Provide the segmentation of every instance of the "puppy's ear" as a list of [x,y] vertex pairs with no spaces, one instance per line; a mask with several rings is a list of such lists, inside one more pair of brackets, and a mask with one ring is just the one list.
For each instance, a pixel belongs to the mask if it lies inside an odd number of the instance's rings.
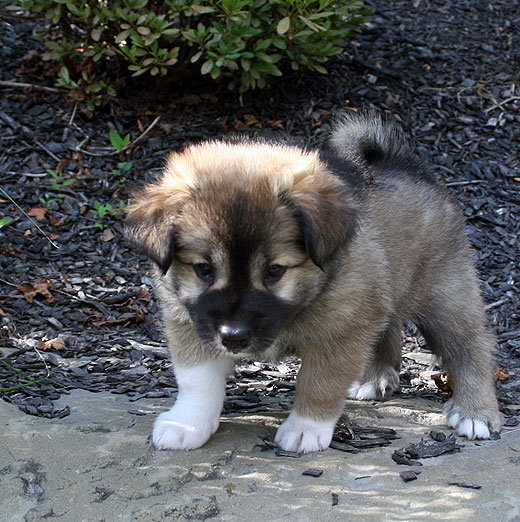
[[148,185],[143,191],[135,196],[134,200],[128,208],[126,222],[128,238],[134,243],[153,261],[157,264],[165,275],[173,260],[175,249],[175,222],[186,196],[182,191],[170,190],[162,184]]
[[295,183],[293,188],[286,195],[295,218],[297,222],[303,238],[307,254],[314,264],[323,270],[324,265],[333,258],[338,249],[346,243],[355,232],[357,224],[357,212],[353,203],[347,192],[347,188],[343,183],[330,173],[326,172]]

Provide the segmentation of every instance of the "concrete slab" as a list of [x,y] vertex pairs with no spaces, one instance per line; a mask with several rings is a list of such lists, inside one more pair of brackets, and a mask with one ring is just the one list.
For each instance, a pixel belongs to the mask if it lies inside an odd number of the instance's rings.
[[[217,433],[203,448],[190,452],[157,452],[151,445],[150,436],[155,414],[171,405],[157,400],[130,402],[126,396],[77,390],[60,400],[71,407],[71,415],[63,419],[46,419],[27,416],[11,405],[0,400],[0,520],[7,522],[51,520],[56,521],[107,521],[158,522],[175,520],[270,521],[332,521],[429,520],[486,522],[520,521],[520,430],[505,431],[499,441],[474,442],[462,441],[464,448],[458,453],[422,460],[421,473],[416,481],[405,483],[398,473],[410,467],[397,465],[390,457],[394,450],[419,440],[433,428],[446,430],[438,404],[423,400],[399,398],[375,405],[348,401],[348,414],[360,424],[395,428],[402,438],[388,447],[351,454],[331,450],[294,459],[278,457],[272,451],[262,452],[257,446],[260,437],[273,433],[287,413],[250,415],[224,418]],[[465,481],[480,484],[482,489],[464,489],[448,483]],[[322,468],[323,474],[317,478],[301,475],[308,468]],[[333,506],[333,494],[338,500]]]

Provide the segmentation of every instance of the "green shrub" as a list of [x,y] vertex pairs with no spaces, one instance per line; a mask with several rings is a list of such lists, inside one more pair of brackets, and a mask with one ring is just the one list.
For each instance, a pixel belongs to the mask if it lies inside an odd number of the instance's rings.
[[294,70],[305,68],[326,73],[323,63],[331,56],[339,53],[346,38],[364,22],[369,10],[359,1],[299,0],[192,0],[16,0],[16,8],[40,14],[50,21],[51,27],[45,28],[48,49],[45,59],[62,61],[59,84],[78,91],[95,106],[105,94],[116,95],[108,73],[125,66],[134,76],[146,74],[153,76],[172,74],[178,79],[195,67],[203,75],[207,75],[214,80],[221,79],[231,88],[243,92],[256,87],[265,87],[272,76],[281,76],[280,61],[284,58]]

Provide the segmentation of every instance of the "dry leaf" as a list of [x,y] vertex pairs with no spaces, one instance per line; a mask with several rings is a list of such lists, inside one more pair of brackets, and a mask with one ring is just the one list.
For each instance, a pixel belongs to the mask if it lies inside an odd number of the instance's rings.
[[49,290],[52,286],[52,282],[46,278],[42,278],[39,283],[34,285],[26,281],[22,282],[17,288],[23,293],[25,298],[28,303],[32,303],[34,299],[37,295],[41,295],[46,299],[48,303],[54,303],[55,299],[52,295]]
[[496,379],[497,380],[502,382],[507,380],[511,377],[505,370],[501,369],[497,366],[495,371],[495,375]]
[[80,152],[76,151],[72,153],[72,161],[79,163],[81,163],[83,160],[82,154]]
[[97,321],[93,321],[92,325],[96,327],[103,326],[112,325],[116,325],[126,323],[130,321],[141,322],[144,320],[144,316],[138,311],[133,312],[129,312],[121,314],[117,319],[109,320]]
[[52,226],[58,227],[63,225],[64,223],[65,222],[61,219],[53,215],[49,215],[49,220]]
[[105,242],[111,241],[115,236],[111,229],[108,228],[104,230],[101,236],[102,241]]
[[151,295],[149,291],[144,288],[143,289],[142,288],[137,296],[137,298],[145,301],[148,302],[150,301],[152,296]]
[[41,221],[45,220],[46,215],[47,211],[47,207],[36,207],[28,210],[27,213],[30,216],[35,218],[39,221]]
[[261,122],[259,118],[255,115],[253,114],[246,114],[245,116],[244,114],[244,119],[247,126],[254,126],[259,127],[261,126]]
[[51,348],[53,349],[60,350],[64,348],[65,344],[65,342],[63,338],[56,338],[45,341],[39,341],[38,344],[38,348],[42,350],[47,350]]
[[270,125],[274,127],[278,128],[282,130],[285,130],[282,120],[267,120]]
[[105,320],[105,318],[104,314],[92,308],[86,307],[82,307],[82,311],[89,315],[90,315],[97,319]]
[[442,373],[432,374],[431,377],[438,389],[442,391],[447,393],[451,392],[450,381],[449,375],[445,372]]
[[6,317],[6,315],[4,311],[0,308],[0,316]]
[[26,251],[22,249],[10,246],[6,247],[8,248],[4,248],[0,247],[0,254],[5,255],[11,256],[15,256],[17,254],[25,253]]

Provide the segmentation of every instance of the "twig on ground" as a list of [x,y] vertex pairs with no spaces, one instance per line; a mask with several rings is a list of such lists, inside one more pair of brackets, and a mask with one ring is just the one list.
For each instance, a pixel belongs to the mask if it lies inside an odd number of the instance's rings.
[[74,106],[71,116],[67,125],[64,129],[62,136],[62,142],[64,142],[67,140],[70,130],[70,128],[73,124],[77,111],[78,104],[76,103]]
[[502,299],[495,302],[485,305],[485,310],[489,310],[499,306],[507,302],[509,300],[507,299]]
[[54,93],[58,93],[63,92],[61,89],[50,87],[37,85],[28,83],[9,81],[0,81],[0,86],[6,87],[23,88],[32,88],[36,90],[41,90]]
[[51,151],[37,140],[34,140],[34,143],[40,147],[43,150],[51,157],[56,161],[59,162],[61,161],[59,157],[57,156]]
[[50,239],[50,238],[36,222],[19,206],[16,202],[4,189],[0,187],[0,192],[12,202],[31,222],[43,235],[49,242],[51,245],[57,249],[59,249],[59,246]]
[[501,108],[506,104],[512,101],[519,100],[520,100],[520,96],[512,96],[503,101],[492,106],[484,110],[485,114],[497,108]]

